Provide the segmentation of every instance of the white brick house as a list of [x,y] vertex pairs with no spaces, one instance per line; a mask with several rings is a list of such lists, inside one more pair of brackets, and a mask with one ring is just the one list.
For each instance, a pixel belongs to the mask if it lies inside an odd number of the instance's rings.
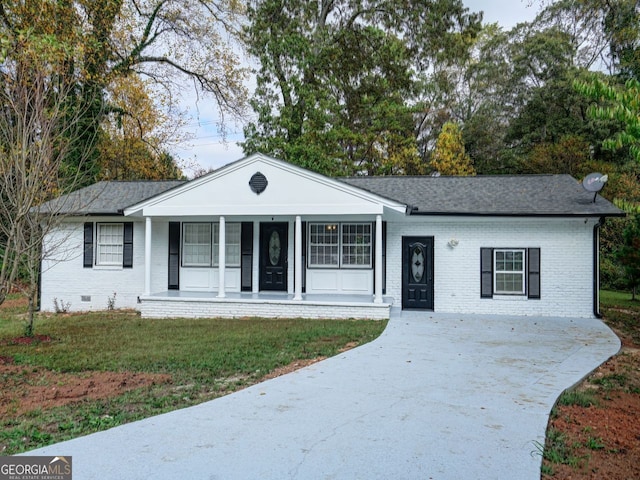
[[104,309],[115,294],[115,307],[137,308],[144,317],[233,317],[388,318],[390,307],[453,312],[584,317],[598,315],[598,231],[605,217],[623,215],[613,204],[584,190],[577,181],[565,175],[465,177],[373,177],[329,178],[257,153],[190,182],[101,182],[43,205],[68,215],[62,227],[53,232],[44,243],[41,285],[41,309],[53,310],[54,300],[70,304],[70,310]]

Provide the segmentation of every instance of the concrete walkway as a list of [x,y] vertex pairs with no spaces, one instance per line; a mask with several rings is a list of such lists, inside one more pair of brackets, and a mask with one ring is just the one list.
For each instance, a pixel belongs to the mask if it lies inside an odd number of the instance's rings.
[[393,312],[388,328],[378,340],[325,361],[210,402],[33,451],[29,455],[72,455],[74,480],[137,479],[275,479],[454,479],[539,479],[541,459],[536,444],[543,443],[549,412],[558,396],[619,350],[620,342],[600,320]]

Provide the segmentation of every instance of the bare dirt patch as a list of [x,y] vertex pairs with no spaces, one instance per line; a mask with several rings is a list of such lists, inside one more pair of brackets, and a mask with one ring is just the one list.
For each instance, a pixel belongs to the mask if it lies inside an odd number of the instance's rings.
[[85,400],[95,400],[116,397],[130,390],[152,385],[171,382],[171,375],[125,372],[96,372],[72,373],[60,373],[41,368],[13,365],[11,359],[4,356],[0,361],[0,379],[2,379],[2,389],[0,395],[0,417],[20,415],[35,410],[43,410],[66,405]]

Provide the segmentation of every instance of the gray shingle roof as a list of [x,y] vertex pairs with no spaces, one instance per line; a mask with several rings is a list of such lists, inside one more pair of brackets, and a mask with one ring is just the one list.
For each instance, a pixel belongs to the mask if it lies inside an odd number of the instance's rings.
[[578,181],[568,175],[529,175],[517,176],[502,175],[498,176],[456,177],[432,177],[428,176],[412,177],[389,176],[383,177],[350,177],[337,179],[348,184],[392,200],[408,205],[408,209],[412,214],[435,215],[489,215],[512,216],[618,216],[624,214],[612,204],[600,196],[593,202],[594,194],[586,191]]
[[[598,196],[594,204],[593,193],[585,191],[580,183],[568,175],[505,176],[441,177],[420,176],[348,177],[335,179],[350,185],[406,205],[410,214],[435,215],[539,216],[620,216],[624,214],[606,199]],[[185,183],[185,181],[167,181],[103,181],[43,204],[40,208],[63,214],[74,215],[121,215],[124,209]]]
[[58,198],[43,204],[39,209],[61,214],[74,215],[108,215],[121,214],[125,208],[157,195],[182,184],[186,181],[176,180],[169,181],[102,181]]

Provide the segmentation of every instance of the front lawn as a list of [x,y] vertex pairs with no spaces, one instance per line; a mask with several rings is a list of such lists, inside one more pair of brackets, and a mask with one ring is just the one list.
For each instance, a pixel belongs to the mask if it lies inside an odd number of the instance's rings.
[[79,436],[128,422],[206,401],[258,382],[269,376],[291,370],[376,338],[387,324],[383,321],[278,319],[142,319],[133,312],[104,312],[85,314],[40,316],[36,322],[35,332],[41,340],[31,343],[21,338],[24,326],[20,315],[8,302],[7,307],[0,307],[0,371],[3,386],[0,401],[0,454],[12,454]]

